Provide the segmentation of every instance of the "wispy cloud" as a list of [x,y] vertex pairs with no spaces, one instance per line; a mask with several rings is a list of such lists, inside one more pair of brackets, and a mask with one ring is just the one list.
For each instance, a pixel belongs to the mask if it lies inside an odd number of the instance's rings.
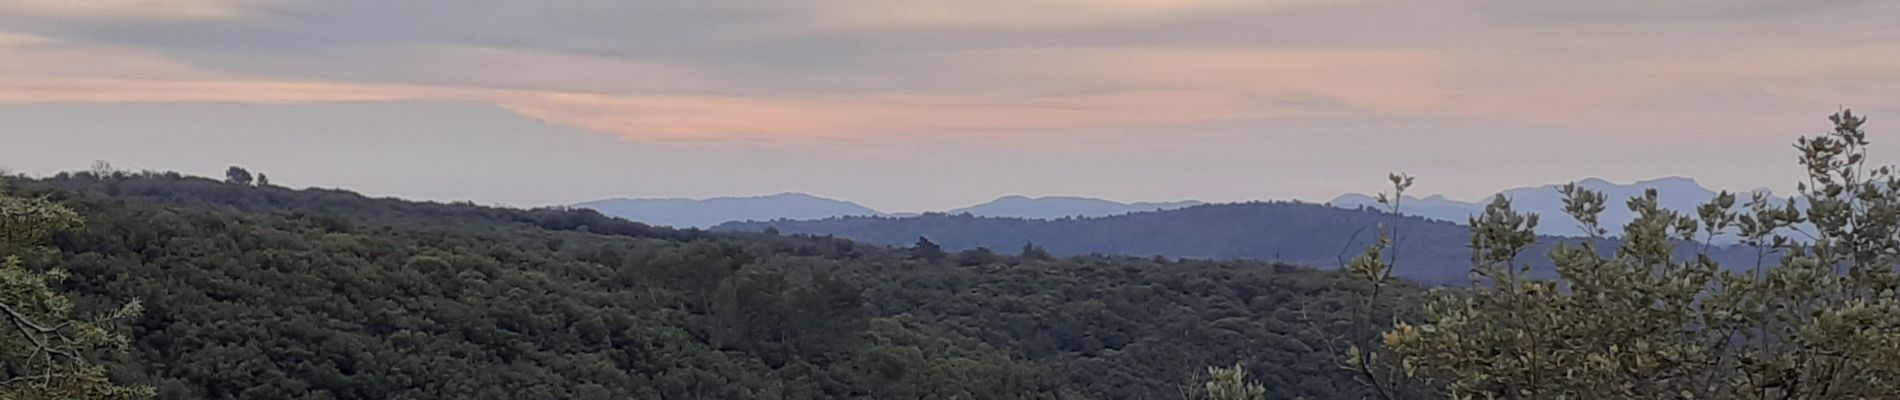
[[258,5],[265,0],[88,0],[72,1],[50,0],[0,0],[0,10],[41,18],[63,18],[125,20],[175,20],[230,19],[242,17],[250,6]]
[[998,29],[1034,31],[1111,27],[1177,20],[1222,13],[1280,10],[1323,5],[1334,2],[1319,0],[972,0],[949,2],[901,2],[870,0],[816,0],[799,11],[813,22],[812,26],[830,30],[888,30],[945,28],[968,29]]
[[1239,118],[1259,118],[1300,114],[1298,110],[1270,110],[1254,108],[1225,97],[1185,91],[1140,91],[1095,94],[1017,98],[936,94],[880,94],[832,98],[691,97],[654,96],[608,96],[588,94],[556,93],[500,102],[504,107],[551,122],[616,133],[629,137],[744,137],[773,140],[800,140],[872,136],[947,135],[1002,132],[1034,135],[1147,125],[1160,125]]
[[[1594,2],[1590,5],[1476,1],[984,0],[949,2],[818,0],[711,2],[581,2],[531,6],[488,0],[411,2],[251,0],[107,0],[76,2],[0,0],[0,13],[30,22],[0,39],[0,102],[310,102],[436,100],[491,103],[540,120],[638,139],[685,138],[791,140],[1148,130],[1221,122],[1314,116],[1436,118],[1532,124],[1609,133],[1727,131],[1807,115],[1816,104],[1894,105],[1900,45],[1880,24],[1900,6],[1843,0],[1796,8],[1779,1]],[[1657,27],[1653,17],[1704,21]],[[393,18],[387,7],[432,18]]]
[[[1298,110],[1262,110],[1223,95],[1183,90],[1148,90],[1037,96],[931,92],[879,93],[822,97],[787,97],[649,93],[627,89],[647,80],[673,82],[699,79],[685,72],[633,63],[598,62],[553,56],[550,63],[521,62],[527,55],[498,50],[471,51],[462,55],[483,61],[465,70],[446,72],[450,77],[437,84],[297,79],[248,76],[200,68],[135,49],[37,42],[33,44],[0,47],[0,56],[33,61],[0,67],[0,103],[234,102],[239,103],[291,103],[414,100],[440,100],[491,103],[556,124],[581,127],[631,138],[675,138],[738,137],[765,140],[796,140],[874,135],[943,134],[978,131],[1054,131],[1285,115]],[[425,64],[454,69],[454,63],[434,60]],[[591,80],[594,88],[619,90],[583,91]]]

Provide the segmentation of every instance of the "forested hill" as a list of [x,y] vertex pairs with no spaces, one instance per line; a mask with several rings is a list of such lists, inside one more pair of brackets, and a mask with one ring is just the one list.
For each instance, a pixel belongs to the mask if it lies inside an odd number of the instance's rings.
[[658,227],[606,216],[590,210],[557,208],[519,209],[481,206],[466,202],[448,203],[410,201],[394,198],[370,198],[347,190],[315,188],[294,190],[283,187],[240,185],[167,172],[126,174],[110,179],[97,179],[88,174],[65,173],[41,180],[16,180],[11,183],[21,187],[92,194],[114,199],[155,205],[221,212],[282,215],[337,224],[363,223],[393,227],[483,227],[491,229],[502,226],[530,227],[557,230],[579,230],[620,236],[688,240],[704,235],[700,230]]
[[[1038,220],[935,214],[901,218],[881,217],[848,217],[817,220],[729,223],[714,227],[715,231],[763,231],[769,228],[785,233],[827,235],[886,245],[908,245],[923,237],[949,250],[984,248],[1013,251],[1031,243],[1057,255],[1103,254],[1213,259],[1253,259],[1329,268],[1350,257],[1377,238],[1378,224],[1385,223],[1396,235],[1400,258],[1396,275],[1430,284],[1467,284],[1470,260],[1468,227],[1457,224],[1412,216],[1400,216],[1364,209],[1344,209],[1300,202],[1253,202],[1207,205],[1178,209],[1093,218]],[[1730,266],[1754,265],[1755,253],[1752,249],[1720,247],[1711,250],[1716,259]],[[1544,255],[1551,244],[1578,241],[1574,238],[1546,237],[1529,251],[1523,261],[1542,267],[1549,263]],[[1683,256],[1691,255],[1694,246],[1686,242],[1681,250]],[[1600,248],[1613,251],[1615,243],[1607,243]]]
[[858,244],[841,239],[658,229],[581,210],[525,210],[369,198],[342,191],[262,187],[166,174],[112,174],[5,180],[0,194],[45,198],[74,210],[86,220],[81,228],[51,238],[52,251],[25,254],[28,268],[64,268],[72,273],[59,289],[77,298],[81,312],[141,299],[147,311],[124,326],[131,340],[129,352],[104,359],[115,381],[155,386],[163,399],[1172,399],[1208,365],[1242,364],[1278,398],[1357,399],[1367,394],[1338,363],[1342,322],[1356,286],[1336,273],[1262,262],[1181,261],[1103,256],[1058,259],[976,251],[944,253]]

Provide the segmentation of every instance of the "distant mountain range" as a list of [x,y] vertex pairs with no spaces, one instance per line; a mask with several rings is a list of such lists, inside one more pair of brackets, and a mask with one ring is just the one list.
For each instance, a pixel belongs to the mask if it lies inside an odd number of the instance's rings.
[[661,199],[610,199],[578,203],[576,207],[592,209],[602,213],[648,224],[687,228],[704,228],[731,221],[793,219],[817,219],[844,216],[882,215],[878,211],[847,201],[825,198],[799,193],[781,193],[776,195],[747,197],[723,197],[704,199],[665,198]]
[[[852,202],[826,198],[800,193],[782,193],[777,195],[749,197],[721,197],[705,199],[610,199],[580,203],[573,206],[597,210],[605,214],[656,225],[705,228],[727,222],[818,219],[852,216],[914,216],[914,213],[884,213]],[[1011,195],[978,205],[950,210],[947,214],[969,214],[974,216],[1040,219],[1056,219],[1074,217],[1102,217],[1136,212],[1175,209],[1203,204],[1197,201],[1123,203],[1104,199],[1071,196],[1029,197]]]
[[[923,220],[942,220],[963,214],[985,218],[1019,218],[1025,220],[1065,220],[1069,218],[1100,218],[1160,210],[1198,209],[1206,205],[1200,201],[1171,201],[1167,203],[1122,203],[1089,197],[1030,197],[1008,195],[971,207],[919,214],[885,212],[846,201],[801,193],[780,193],[755,197],[713,197],[709,199],[604,199],[575,206],[658,226],[689,227],[710,227],[731,222],[772,222],[776,220],[829,220],[851,216],[884,216],[873,220],[919,216]],[[1576,183],[1590,190],[1603,191],[1610,199],[1601,221],[1613,236],[1635,216],[1622,203],[1629,197],[1637,197],[1647,190],[1658,190],[1665,209],[1693,212],[1698,205],[1716,197],[1716,192],[1679,175],[1621,184],[1591,177]],[[1580,237],[1586,233],[1564,211],[1564,201],[1556,183],[1498,192],[1511,200],[1514,209],[1540,213],[1544,220],[1536,227],[1540,234],[1558,237]],[[1439,195],[1407,197],[1399,214],[1462,225],[1490,203],[1490,197],[1462,202]],[[1340,209],[1382,209],[1370,194],[1348,193],[1325,204]],[[1171,257],[1180,254],[1221,257],[1215,252],[1167,252]],[[1074,248],[1079,252],[1118,252],[1113,248]],[[904,239],[893,239],[893,245],[905,245],[916,240],[916,234]],[[1264,205],[1301,205],[1305,207],[1322,207],[1303,203],[1264,203]],[[1260,224],[1278,224],[1269,220],[1255,220]],[[1719,241],[1725,245],[1733,242],[1733,237]],[[864,224],[863,220],[846,220],[852,224]],[[1181,216],[1178,211],[1160,216]]]
[[[1012,254],[1031,242],[1057,255],[1105,254],[1216,259],[1260,259],[1326,268],[1335,267],[1375,239],[1378,223],[1388,223],[1398,235],[1401,258],[1397,275],[1430,284],[1462,284],[1469,281],[1469,230],[1462,225],[1414,216],[1398,216],[1371,210],[1338,208],[1319,204],[1292,202],[1254,202],[1248,203],[1202,205],[1172,210],[1132,213],[1105,217],[1044,220],[933,213],[911,217],[842,217],[802,221],[782,220],[726,223],[713,228],[717,231],[763,231],[769,228],[785,234],[828,235],[884,245],[909,246],[923,236],[949,250],[966,250],[981,247]],[[1713,249],[1716,260],[1735,267],[1754,266],[1754,250],[1719,246]],[[1538,246],[1526,252],[1523,260],[1548,271],[1548,259],[1544,257],[1551,243],[1578,242],[1577,238],[1545,237]],[[1606,241],[1599,248],[1607,251],[1614,249],[1615,243]],[[1688,256],[1691,247],[1685,244],[1681,255]]]
[[1176,209],[1200,205],[1205,203],[1193,200],[1170,202],[1148,202],[1124,203],[1094,198],[1062,196],[1034,198],[1014,195],[999,198],[989,202],[973,206],[951,210],[947,214],[970,214],[974,216],[1037,219],[1056,219],[1068,217],[1102,217],[1137,212]]
[[[1620,233],[1620,228],[1635,217],[1625,206],[1624,200],[1643,195],[1648,188],[1657,190],[1661,207],[1693,215],[1696,207],[1714,198],[1719,192],[1703,187],[1692,179],[1683,177],[1665,177],[1624,184],[1619,184],[1593,178],[1576,182],[1579,186],[1604,193],[1609,200],[1604,213],[1600,215],[1600,224],[1613,235]],[[1509,189],[1498,193],[1512,201],[1513,208],[1519,211],[1537,213],[1542,218],[1538,228],[1539,234],[1567,236],[1586,236],[1576,220],[1563,211],[1563,196],[1558,190],[1561,184]],[[1472,216],[1482,212],[1492,197],[1469,202],[1448,199],[1440,194],[1422,198],[1409,196],[1402,200],[1399,212],[1403,214],[1463,224]],[[1385,210],[1373,196],[1362,194],[1345,194],[1328,203],[1336,207],[1352,209],[1366,207]],[[1741,209],[1749,197],[1749,193],[1738,193],[1737,210]],[[1765,193],[1767,189],[1756,189]]]

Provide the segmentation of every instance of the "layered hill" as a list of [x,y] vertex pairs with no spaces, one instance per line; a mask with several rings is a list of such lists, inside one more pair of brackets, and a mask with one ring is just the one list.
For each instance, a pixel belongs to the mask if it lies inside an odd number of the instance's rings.
[[[607,215],[654,225],[682,228],[706,228],[728,222],[762,221],[783,219],[800,220],[855,216],[912,216],[916,213],[886,213],[852,202],[801,193],[781,193],[767,196],[735,197],[719,197],[703,199],[668,198],[619,198],[576,203],[574,207],[596,210]],[[975,205],[950,210],[950,214],[968,214],[980,216],[1043,219],[1110,216],[1135,212],[1174,209],[1203,204],[1198,201],[1150,202],[1127,203],[1096,198],[1068,196],[1029,197],[1012,195]]]
[[[1328,268],[1336,267],[1375,239],[1379,224],[1386,224],[1396,235],[1401,262],[1397,275],[1430,284],[1454,285],[1469,282],[1469,228],[1449,222],[1414,216],[1399,216],[1367,209],[1347,209],[1301,202],[1253,202],[1203,205],[1188,208],[1093,218],[1046,220],[982,217],[969,215],[929,214],[907,218],[857,217],[799,221],[787,220],[722,224],[715,231],[760,231],[771,229],[779,232],[831,236],[887,245],[908,245],[924,237],[950,250],[985,248],[1010,252],[1032,243],[1058,255],[1100,254],[1230,260],[1243,259],[1262,260]],[[1718,247],[1712,250],[1718,260],[1730,265],[1754,265],[1755,253],[1752,249]],[[1548,262],[1543,256],[1552,244],[1578,242],[1577,238],[1546,236],[1523,260],[1541,266]],[[1692,244],[1684,243],[1683,255],[1691,254]],[[1614,250],[1614,242],[1599,247]]]
[[[1575,183],[1581,187],[1602,193],[1613,202],[1599,217],[1602,225],[1613,232],[1636,217],[1626,208],[1620,206],[1623,199],[1642,196],[1648,190],[1657,190],[1660,207],[1683,213],[1693,214],[1696,207],[1716,197],[1719,191],[1708,189],[1689,177],[1664,177],[1621,184],[1595,178],[1585,179]],[[1560,236],[1583,236],[1576,220],[1563,211],[1563,199],[1558,184],[1507,189],[1495,194],[1511,200],[1515,209],[1538,214],[1545,220],[1537,229],[1540,234]],[[1468,201],[1454,200],[1441,195],[1423,197],[1407,196],[1401,204],[1400,213],[1448,222],[1465,223],[1470,217],[1481,213],[1492,197]],[[1361,194],[1345,194],[1328,203],[1337,207],[1353,209],[1362,208],[1384,209],[1373,196]],[[1741,194],[1735,210],[1741,210],[1752,193],[1770,194],[1764,188]]]
[[968,214],[977,216],[1034,219],[1055,219],[1077,217],[1099,217],[1147,211],[1154,211],[1183,208],[1203,204],[1199,201],[1149,202],[1126,203],[1095,198],[1066,196],[1030,197],[1013,195],[1001,197],[979,205],[950,210],[947,214]]
[[87,219],[83,228],[53,237],[50,251],[24,253],[29,268],[63,268],[73,273],[60,289],[77,297],[80,312],[140,299],[147,312],[126,324],[130,351],[102,360],[118,381],[155,386],[161,399],[616,399],[1168,398],[1206,366],[1239,363],[1280,395],[1319,399],[1364,398],[1364,389],[1336,365],[1339,333],[1329,322],[1343,320],[1355,288],[1336,273],[1266,262],[1187,261],[1103,256],[1052,259],[970,251],[920,258],[907,251],[831,238],[657,228],[578,209],[516,209],[371,198],[346,191],[238,185],[173,174],[64,174],[48,179],[4,179],[0,195],[42,197],[71,208]]
[[687,199],[679,198],[645,199],[623,198],[592,201],[575,204],[576,207],[592,209],[605,214],[649,224],[682,228],[704,228],[731,221],[786,219],[812,219],[842,216],[880,215],[880,212],[855,203],[800,193],[782,193],[766,196],[744,197],[721,197],[705,199]]

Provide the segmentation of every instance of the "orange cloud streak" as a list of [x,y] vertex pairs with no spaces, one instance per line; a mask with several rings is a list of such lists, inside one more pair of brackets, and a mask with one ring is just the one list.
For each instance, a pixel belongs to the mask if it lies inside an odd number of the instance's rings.
[[[533,65],[516,56],[477,52],[482,59],[510,61],[474,69],[503,74],[495,80],[523,88],[375,83],[257,78],[205,70],[135,49],[67,46],[22,38],[17,45],[0,45],[0,57],[32,61],[0,67],[0,103],[230,102],[245,103],[286,103],[415,100],[487,102],[547,122],[637,138],[692,138],[701,137],[794,140],[919,133],[994,132],[1039,132],[1170,124],[1233,118],[1258,118],[1299,114],[1297,109],[1262,109],[1230,94],[1190,90],[1129,90],[1057,96],[1004,95],[993,93],[951,93],[927,90],[820,97],[722,96],[658,93],[582,93],[559,89],[579,86],[580,79],[550,72],[585,71],[597,73],[631,65],[588,60],[574,65]],[[626,71],[660,73],[649,78],[659,80],[690,80],[671,68],[620,68]],[[528,65],[535,76],[558,80],[522,80],[498,65]]]
[[998,99],[974,96],[891,94],[830,98],[793,98],[634,96],[554,93],[504,101],[500,104],[517,112],[552,122],[636,137],[667,136],[733,136],[788,139],[983,131],[1040,132],[1180,123],[1246,117],[1288,116],[1296,112],[1252,110],[1225,96],[1183,91],[1141,91],[1104,94],[1017,99]]
[[[550,56],[493,49],[450,49],[432,53],[483,61],[440,84],[381,83],[253,77],[208,70],[140,49],[74,45],[36,36],[0,34],[0,59],[15,61],[0,65],[0,103],[197,102],[279,103],[412,100],[486,102],[547,122],[641,139],[690,138],[801,140],[895,135],[1066,132],[1164,126],[1222,120],[1287,117],[1320,113],[1516,121],[1591,129],[1641,130],[1674,129],[1719,132],[1783,120],[1805,122],[1811,111],[1785,107],[1830,99],[1893,104],[1868,89],[1895,88],[1888,71],[1900,70],[1900,47],[1885,45],[1714,52],[1710,54],[1514,52],[1506,50],[1425,49],[1272,49],[1036,48],[950,52],[889,57],[877,63],[927,84],[901,90],[824,96],[703,95],[701,90],[719,83],[681,68],[594,58]],[[1739,90],[1765,99],[1743,104],[1701,104]]]

